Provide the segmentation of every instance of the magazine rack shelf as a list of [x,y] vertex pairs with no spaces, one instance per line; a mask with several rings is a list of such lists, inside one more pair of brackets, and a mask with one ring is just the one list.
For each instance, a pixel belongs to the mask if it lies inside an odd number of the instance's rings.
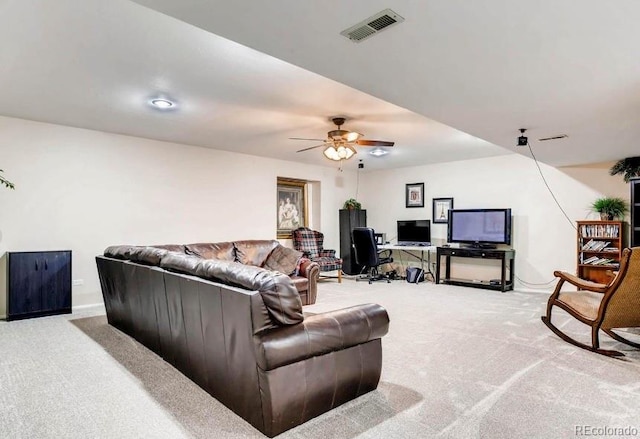
[[611,279],[612,272],[618,271],[621,253],[625,246],[625,237],[626,223],[619,221],[594,221],[577,221],[578,234],[577,249],[577,276],[584,279],[599,283],[608,283]]

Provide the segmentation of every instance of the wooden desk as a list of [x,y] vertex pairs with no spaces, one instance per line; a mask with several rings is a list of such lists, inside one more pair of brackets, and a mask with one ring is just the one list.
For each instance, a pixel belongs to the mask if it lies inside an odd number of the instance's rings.
[[[402,251],[420,260],[422,268],[425,274],[425,280],[427,274],[430,274],[433,280],[435,280],[434,274],[431,270],[430,251],[434,251],[438,248],[435,246],[411,246],[391,244],[384,244],[377,247],[380,250],[397,250]],[[425,270],[424,265],[425,260],[424,253],[426,250],[427,256],[426,260],[427,264],[427,270]],[[419,257],[411,252],[421,252]]]

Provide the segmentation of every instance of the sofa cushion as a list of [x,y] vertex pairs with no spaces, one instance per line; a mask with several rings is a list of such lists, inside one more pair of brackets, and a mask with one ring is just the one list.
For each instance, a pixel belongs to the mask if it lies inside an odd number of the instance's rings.
[[187,246],[180,244],[165,244],[161,245],[152,245],[148,247],[151,247],[172,251],[183,253],[185,253],[185,247]]
[[286,275],[266,270],[262,268],[229,261],[213,260],[201,260],[195,274],[201,277],[216,281],[240,286],[250,290],[259,292],[272,320],[281,325],[290,325],[298,323],[303,320],[301,299],[291,279]]
[[234,245],[236,249],[236,261],[246,265],[250,265],[258,267],[261,267],[273,249],[280,245],[277,240],[246,240],[242,241],[235,241]]
[[232,242],[220,242],[216,243],[201,243],[189,244],[185,246],[185,253],[198,256],[205,259],[215,259],[227,261],[235,261],[235,248]]
[[132,249],[138,248],[137,246],[125,245],[118,245],[114,246],[110,246],[106,248],[104,252],[104,256],[113,258],[117,259],[128,260],[130,259],[130,253]]
[[270,270],[277,271],[288,275],[292,275],[296,273],[300,259],[304,253],[279,245],[277,245],[271,252],[264,262],[263,267]]
[[199,265],[203,260],[203,259],[197,256],[176,252],[167,252],[162,258],[160,262],[160,266],[165,269],[172,271],[194,275],[197,275],[197,269]]
[[134,262],[148,265],[159,266],[161,260],[169,251],[164,249],[153,247],[137,247],[131,249],[129,253],[129,259]]

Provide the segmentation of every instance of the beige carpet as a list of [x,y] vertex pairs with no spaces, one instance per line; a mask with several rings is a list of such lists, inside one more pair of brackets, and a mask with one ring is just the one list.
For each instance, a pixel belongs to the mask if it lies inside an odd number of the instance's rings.
[[[371,285],[345,280],[341,285],[334,281],[321,282],[317,304],[305,308],[306,312],[319,312],[372,301],[387,307],[391,321],[390,332],[383,340],[383,371],[379,389],[279,436],[283,438],[576,438],[576,428],[629,427],[640,429],[640,353],[630,350],[625,360],[611,359],[580,350],[561,341],[539,321],[548,296],[539,293],[499,292],[432,284],[378,283]],[[0,438],[258,438],[263,436],[143,346],[106,324],[104,316],[98,312],[0,323]],[[589,330],[558,312],[556,323],[588,340]],[[604,346],[628,350],[603,335]]]

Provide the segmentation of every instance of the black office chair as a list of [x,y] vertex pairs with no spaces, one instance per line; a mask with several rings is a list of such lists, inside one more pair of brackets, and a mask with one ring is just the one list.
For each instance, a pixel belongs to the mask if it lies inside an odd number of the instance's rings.
[[379,251],[376,243],[373,229],[365,227],[358,227],[353,229],[352,234],[356,263],[362,266],[361,274],[364,274],[366,269],[366,275],[356,278],[357,281],[362,280],[368,280],[369,284],[378,280],[385,280],[390,283],[390,279],[386,276],[381,275],[377,270],[380,265],[393,262],[390,250],[385,250]]

